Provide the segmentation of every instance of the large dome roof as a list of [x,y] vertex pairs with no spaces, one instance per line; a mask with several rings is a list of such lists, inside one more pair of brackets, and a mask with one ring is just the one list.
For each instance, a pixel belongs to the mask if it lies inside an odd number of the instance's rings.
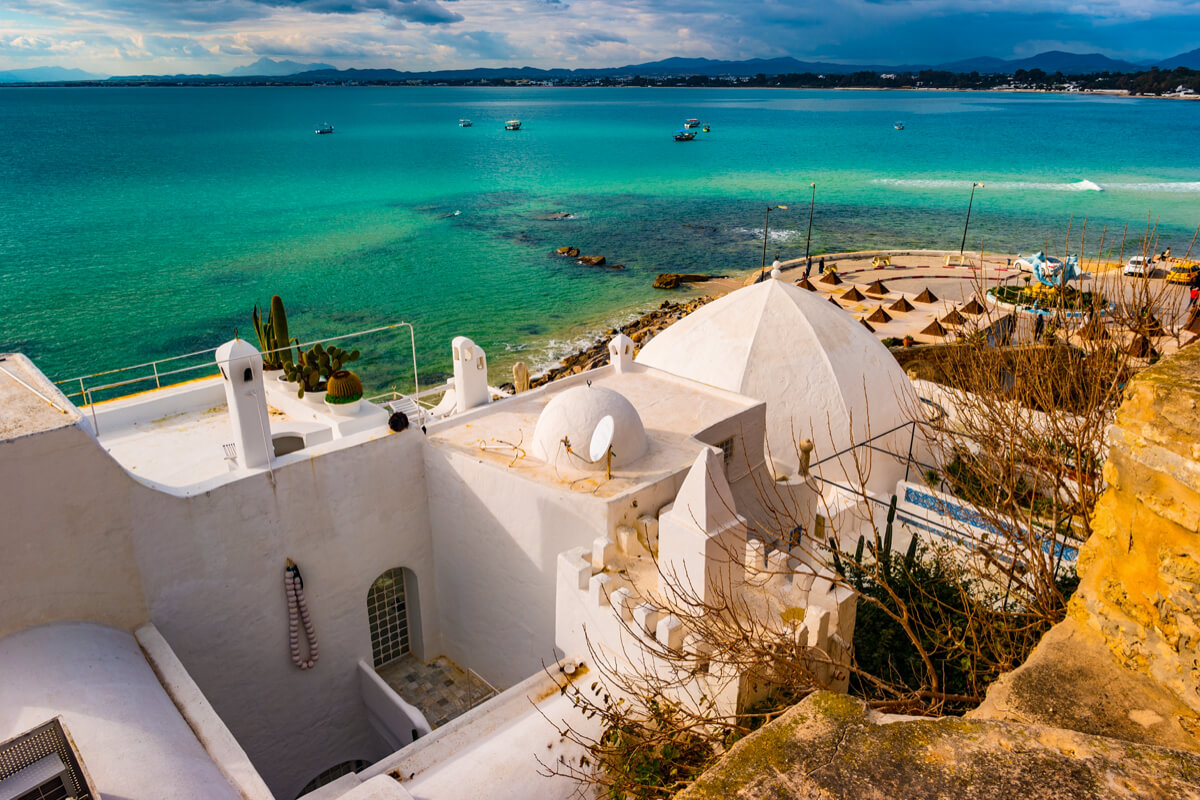
[[[695,311],[653,338],[637,355],[637,362],[719,388],[740,393],[766,402],[767,444],[772,462],[793,470],[799,461],[796,441],[809,437],[815,442],[814,462],[904,423],[915,399],[910,382],[886,348],[851,315],[811,292],[779,280],[770,280],[737,290]],[[891,445],[907,447],[907,433]]]
[[533,436],[532,454],[548,463],[555,463],[558,458],[567,458],[562,442],[566,437],[576,458],[571,459],[572,466],[597,469],[604,466],[604,460],[590,461],[590,446],[597,427],[608,416],[614,421],[611,442],[613,466],[622,467],[639,459],[647,450],[648,442],[640,416],[630,401],[618,392],[597,386],[584,385],[570,388],[553,398],[540,414]]

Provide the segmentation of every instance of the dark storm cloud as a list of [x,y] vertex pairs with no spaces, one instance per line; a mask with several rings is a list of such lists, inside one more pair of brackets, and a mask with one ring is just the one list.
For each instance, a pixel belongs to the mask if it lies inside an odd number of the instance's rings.
[[615,43],[628,44],[628,38],[619,34],[597,31],[588,31],[584,30],[566,37],[565,41],[573,46],[585,48],[604,43]]
[[293,8],[317,14],[331,14],[348,15],[366,13],[381,13],[389,17],[407,22],[429,25],[435,25],[459,22],[465,19],[462,15],[448,9],[433,0],[251,0],[258,4],[275,7]]

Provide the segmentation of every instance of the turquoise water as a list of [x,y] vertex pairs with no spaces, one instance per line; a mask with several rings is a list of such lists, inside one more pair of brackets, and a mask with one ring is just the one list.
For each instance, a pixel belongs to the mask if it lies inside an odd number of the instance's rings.
[[[449,338],[468,334],[488,350],[496,382],[517,357],[541,364],[607,323],[665,298],[649,286],[659,271],[742,272],[761,262],[763,208],[769,203],[791,206],[771,215],[770,257],[804,255],[811,181],[818,183],[812,235],[813,253],[880,247],[958,247],[972,180],[986,182],[974,199],[968,246],[1001,252],[1064,247],[1069,218],[1076,250],[1082,218],[1087,218],[1087,252],[1094,253],[1103,226],[1111,244],[1128,223],[1132,239],[1157,219],[1161,247],[1184,252],[1200,219],[1199,103],[1102,97],[989,93],[727,90],[252,87],[248,88],[11,89],[0,91],[0,348],[26,351],[51,377],[62,378],[218,345],[236,328],[252,337],[249,310],[279,292],[287,303],[292,333],[306,339],[403,320],[415,323],[422,378],[439,378],[449,366]],[[355,342],[367,355],[361,367],[377,388],[410,372],[406,335]],[[623,271],[588,268],[550,254],[564,244],[627,266]],[[682,119],[695,115],[714,127],[689,144],[670,139]],[[516,116],[525,122],[520,132],[504,132],[503,121]],[[325,120],[337,127],[330,137],[312,133]],[[574,216],[559,222],[541,218],[560,210]]]

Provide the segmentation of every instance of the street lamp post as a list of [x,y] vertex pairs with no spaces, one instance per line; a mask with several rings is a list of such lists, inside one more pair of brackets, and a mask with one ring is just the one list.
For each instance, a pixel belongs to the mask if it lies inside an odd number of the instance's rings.
[[815,203],[815,182],[810,184],[812,191],[810,202],[810,213],[808,227],[808,231],[806,239],[806,255],[805,264],[807,269],[810,256],[811,233],[813,217],[813,211]]
[[762,269],[765,273],[767,245],[769,226],[769,214],[771,210],[787,210],[789,206],[783,205],[778,205],[771,207],[767,207],[764,225],[764,234],[762,254]]
[[984,188],[984,184],[980,182],[973,182],[968,206],[968,210],[964,226],[964,230],[962,240],[960,247],[960,267],[962,263],[962,259],[965,247],[965,243],[969,224],[974,192],[976,188]]

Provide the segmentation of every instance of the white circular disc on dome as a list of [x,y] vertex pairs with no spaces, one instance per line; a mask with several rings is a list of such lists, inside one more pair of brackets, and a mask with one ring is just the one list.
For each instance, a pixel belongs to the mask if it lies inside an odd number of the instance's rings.
[[607,456],[611,448],[615,430],[615,424],[612,415],[607,415],[600,420],[593,433],[589,449],[589,454],[591,462],[597,462]]

